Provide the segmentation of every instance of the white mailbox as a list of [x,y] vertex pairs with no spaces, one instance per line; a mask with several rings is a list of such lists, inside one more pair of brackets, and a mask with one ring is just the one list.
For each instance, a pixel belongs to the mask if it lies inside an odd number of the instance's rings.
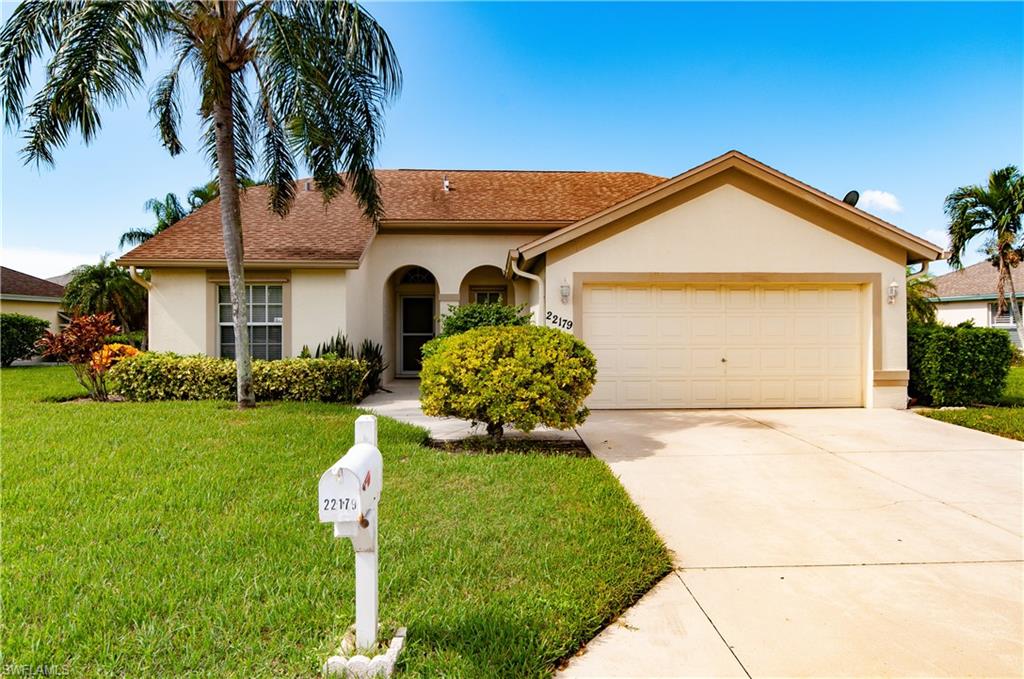
[[318,487],[319,520],[324,523],[333,523],[335,538],[350,538],[355,552],[356,598],[356,643],[359,648],[371,648],[376,642],[378,626],[378,572],[377,549],[378,506],[383,484],[383,460],[377,446],[376,417],[369,415],[358,417],[355,424],[355,443],[344,456],[321,475]]

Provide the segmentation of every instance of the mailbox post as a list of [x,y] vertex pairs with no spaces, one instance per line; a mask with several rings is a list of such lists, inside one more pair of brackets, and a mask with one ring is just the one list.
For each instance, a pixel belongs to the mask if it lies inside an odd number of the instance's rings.
[[335,538],[350,538],[355,552],[356,604],[356,645],[360,648],[370,648],[376,644],[378,631],[378,556],[377,552],[378,506],[382,488],[382,457],[377,447],[377,432],[376,417],[362,414],[355,422],[355,442],[348,452],[321,476],[318,488],[319,518],[322,523],[333,523]]

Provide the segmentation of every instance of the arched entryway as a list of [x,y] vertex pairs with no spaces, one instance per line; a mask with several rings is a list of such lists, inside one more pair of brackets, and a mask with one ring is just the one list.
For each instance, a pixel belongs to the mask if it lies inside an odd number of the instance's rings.
[[421,369],[421,347],[436,335],[438,311],[438,291],[436,279],[430,271],[420,266],[410,265],[398,269],[389,277],[385,292],[385,324],[386,352],[390,358],[391,372],[396,377],[415,377]]

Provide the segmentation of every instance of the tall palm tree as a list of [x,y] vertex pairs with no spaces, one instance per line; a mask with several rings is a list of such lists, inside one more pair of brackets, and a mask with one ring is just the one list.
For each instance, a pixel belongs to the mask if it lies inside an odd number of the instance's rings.
[[[1011,165],[991,172],[987,186],[975,185],[960,187],[946,197],[945,211],[950,220],[949,229],[951,248],[949,263],[956,269],[962,268],[962,257],[969,243],[979,236],[987,237],[985,252],[998,269],[997,296],[999,313],[1003,313],[1008,305],[1021,343],[1024,344],[1024,327],[1011,272],[1020,263],[1024,244],[1022,237],[1022,216],[1024,212],[1024,179],[1017,167]],[[1005,293],[1007,285],[1010,291],[1008,304]]]
[[119,324],[125,332],[141,326],[141,320],[144,316],[146,299],[144,289],[132,280],[127,270],[109,261],[105,254],[97,264],[81,266],[74,270],[72,278],[65,287],[63,302],[65,308],[75,316],[113,312]]
[[[53,155],[76,130],[88,144],[100,129],[99,106],[122,102],[143,86],[147,56],[153,51],[170,51],[173,65],[151,92],[151,107],[163,144],[173,156],[182,152],[180,90],[190,82],[181,69],[190,71],[199,89],[206,152],[218,175],[221,221],[237,348],[237,397],[239,408],[254,405],[244,278],[244,254],[240,216],[239,179],[252,176],[260,164],[269,187],[269,208],[283,217],[295,199],[297,162],[302,161],[311,169],[316,187],[327,202],[348,187],[372,223],[378,224],[383,211],[373,161],[382,133],[383,108],[400,88],[401,75],[394,49],[384,29],[354,0],[124,0],[116,3],[108,0],[27,0],[16,7],[0,35],[0,95],[8,128],[25,125],[25,162],[53,163]],[[46,69],[46,82],[30,103],[25,103],[31,64],[47,51],[53,53]]]
[[908,266],[906,272],[907,322],[927,325],[936,324],[937,314],[934,304],[929,300],[937,294],[936,287],[930,275],[915,275]]
[[155,198],[150,199],[144,204],[144,208],[153,214],[156,219],[155,227],[148,228],[134,228],[123,233],[119,241],[119,247],[123,249],[128,245],[139,245],[161,232],[184,217],[187,213],[175,193],[168,193],[162,201]]

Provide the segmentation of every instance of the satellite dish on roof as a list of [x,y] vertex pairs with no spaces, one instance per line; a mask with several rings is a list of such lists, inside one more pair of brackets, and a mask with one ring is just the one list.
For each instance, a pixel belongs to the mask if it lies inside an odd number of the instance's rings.
[[848,204],[855,207],[859,199],[859,192],[855,190],[852,190],[847,193],[843,199],[843,202]]

